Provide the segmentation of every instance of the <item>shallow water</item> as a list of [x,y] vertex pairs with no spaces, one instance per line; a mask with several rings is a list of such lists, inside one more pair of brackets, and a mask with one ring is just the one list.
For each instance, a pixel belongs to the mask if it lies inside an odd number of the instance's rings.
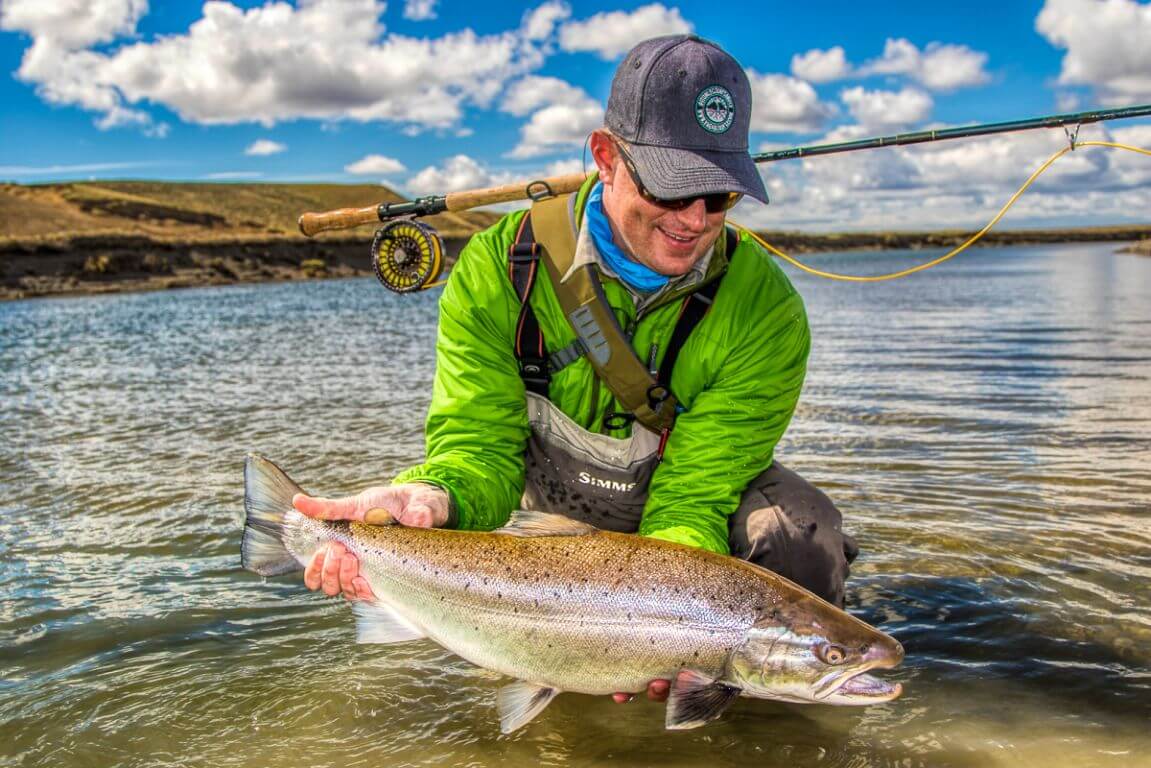
[[[242,455],[252,449],[270,455],[313,491],[337,494],[389,477],[422,454],[421,428],[432,374],[435,295],[396,296],[365,280],[0,303],[0,765],[588,765],[947,765],[1130,766],[1151,757],[1151,259],[1080,246],[977,250],[912,279],[872,285],[833,283],[795,274],[813,324],[814,350],[802,404],[778,455],[833,495],[864,550],[849,583],[849,609],[905,643],[904,698],[865,710],[739,700],[718,723],[690,732],[666,733],[661,705],[566,694],[525,730],[500,737],[492,701],[500,680],[429,644],[356,646],[346,605],[307,593],[294,578],[264,581],[239,569]],[[907,266],[930,253],[812,255],[819,267],[873,273]]]

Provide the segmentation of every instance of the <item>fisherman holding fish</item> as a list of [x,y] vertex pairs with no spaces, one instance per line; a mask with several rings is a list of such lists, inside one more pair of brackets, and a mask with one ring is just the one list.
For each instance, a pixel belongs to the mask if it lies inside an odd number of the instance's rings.
[[[714,44],[689,34],[645,40],[629,52],[615,73],[603,126],[589,137],[597,173],[576,194],[538,199],[529,212],[514,212],[474,237],[462,251],[441,298],[434,391],[426,426],[427,458],[392,481],[345,498],[294,497],[294,508],[311,518],[370,522],[383,510],[404,526],[488,530],[503,526],[516,508],[559,513],[602,529],[651,537],[742,558],[780,574],[839,607],[855,544],[841,529],[841,514],[823,493],[774,460],[774,449],[792,418],[805,376],[810,337],[802,300],[767,252],[724,222],[727,211],[746,195],[766,204],[767,192],[747,149],[752,91],[741,65]],[[374,596],[354,554],[335,541],[319,548],[304,572],[307,587],[366,601]],[[666,697],[666,680],[649,686],[652,698]]]

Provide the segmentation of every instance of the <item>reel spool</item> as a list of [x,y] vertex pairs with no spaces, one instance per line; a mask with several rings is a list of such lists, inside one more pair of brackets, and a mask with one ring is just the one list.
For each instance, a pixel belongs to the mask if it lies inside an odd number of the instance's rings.
[[400,219],[389,223],[377,230],[371,246],[371,255],[373,268],[378,279],[388,289],[398,293],[414,292],[422,289],[439,278],[443,267],[443,253],[442,240],[432,228],[411,219]]

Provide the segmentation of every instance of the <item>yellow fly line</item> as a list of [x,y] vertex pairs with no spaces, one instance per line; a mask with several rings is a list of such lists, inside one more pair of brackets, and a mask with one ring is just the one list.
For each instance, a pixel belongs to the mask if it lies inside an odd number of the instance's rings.
[[882,275],[868,276],[846,275],[817,269],[804,264],[773,246],[751,230],[733,222],[734,226],[743,231],[771,253],[809,274],[829,279],[854,282],[877,282],[901,278],[936,266],[954,257],[978,241],[999,222],[1006,213],[1030,186],[1050,167],[1060,158],[1079,147],[1095,146],[1126,150],[1151,157],[1151,150],[1114,142],[1100,141],[1074,142],[1056,152],[1041,165],[1011,197],[988,224],[955,249],[931,261],[900,271]]

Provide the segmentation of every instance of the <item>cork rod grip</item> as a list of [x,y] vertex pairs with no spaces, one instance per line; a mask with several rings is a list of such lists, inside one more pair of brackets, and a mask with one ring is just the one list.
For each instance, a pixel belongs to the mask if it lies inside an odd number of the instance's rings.
[[373,206],[362,208],[347,208],[317,213],[303,213],[298,220],[299,229],[305,235],[310,237],[320,232],[339,229],[346,229],[366,224],[379,222],[378,206]]
[[547,188],[557,195],[576,191],[587,177],[586,173],[579,172],[530,182],[520,182],[489,188],[449,193],[446,197],[447,211],[462,211],[484,205],[529,199],[533,194],[546,194]]

